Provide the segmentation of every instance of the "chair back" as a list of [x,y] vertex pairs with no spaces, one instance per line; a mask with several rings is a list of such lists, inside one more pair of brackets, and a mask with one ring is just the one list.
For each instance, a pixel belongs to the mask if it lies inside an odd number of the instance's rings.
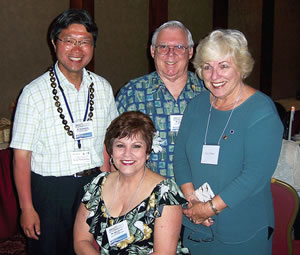
[[271,189],[272,193],[274,210],[275,218],[275,225],[273,238],[272,255],[293,255],[292,240],[292,229],[299,207],[299,198],[297,193],[293,187],[286,183],[277,179],[272,178],[271,183]]

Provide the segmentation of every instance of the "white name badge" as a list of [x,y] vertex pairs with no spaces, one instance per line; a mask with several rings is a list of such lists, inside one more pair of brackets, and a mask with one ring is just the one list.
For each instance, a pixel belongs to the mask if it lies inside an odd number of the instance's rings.
[[83,122],[79,122],[73,123],[74,136],[75,140],[89,139],[93,137],[93,122],[91,121],[85,121]]
[[84,164],[90,164],[91,162],[91,156],[89,151],[78,151],[74,152],[71,152],[71,157],[72,163],[73,165]]
[[203,164],[212,164],[217,165],[218,163],[218,159],[219,155],[220,145],[203,145],[202,151],[201,162]]
[[170,126],[171,131],[178,132],[181,122],[183,115],[170,115],[171,128]]
[[110,247],[111,246],[113,246],[120,242],[130,238],[130,235],[127,222],[126,220],[123,221],[114,225],[110,227],[106,228],[106,231]]

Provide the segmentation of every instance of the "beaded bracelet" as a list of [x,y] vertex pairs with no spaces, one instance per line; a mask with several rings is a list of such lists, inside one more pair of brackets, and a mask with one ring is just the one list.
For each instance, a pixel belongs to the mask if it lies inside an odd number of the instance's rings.
[[216,208],[212,201],[212,200],[207,201],[209,202],[211,208],[215,215],[218,215],[219,213],[219,212]]

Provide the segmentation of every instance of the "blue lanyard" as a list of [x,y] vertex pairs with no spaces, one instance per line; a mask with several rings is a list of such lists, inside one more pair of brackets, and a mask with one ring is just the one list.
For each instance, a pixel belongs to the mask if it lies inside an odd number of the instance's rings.
[[[54,72],[56,79],[58,83],[58,86],[63,96],[65,103],[67,107],[68,112],[70,116],[72,123],[74,123],[73,117],[69,106],[67,100],[67,99],[64,92],[62,86],[61,88],[60,82],[57,75],[55,67],[54,68]],[[88,91],[88,95],[86,109],[85,114],[83,120],[84,121],[86,121],[88,111],[88,107],[90,102],[90,88]],[[78,147],[80,150],[81,146],[80,140],[78,140],[78,141]]]

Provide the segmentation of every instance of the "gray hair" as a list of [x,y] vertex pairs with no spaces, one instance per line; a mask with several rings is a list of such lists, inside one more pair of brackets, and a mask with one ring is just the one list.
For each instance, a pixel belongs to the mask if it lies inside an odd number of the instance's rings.
[[172,28],[177,28],[183,30],[187,35],[188,43],[188,47],[190,48],[194,46],[194,42],[192,38],[192,35],[188,28],[185,27],[181,22],[177,21],[169,21],[163,24],[155,30],[154,34],[153,34],[151,42],[151,43],[153,47],[154,45],[155,47],[159,32],[163,30],[164,29],[169,28],[174,29]]

